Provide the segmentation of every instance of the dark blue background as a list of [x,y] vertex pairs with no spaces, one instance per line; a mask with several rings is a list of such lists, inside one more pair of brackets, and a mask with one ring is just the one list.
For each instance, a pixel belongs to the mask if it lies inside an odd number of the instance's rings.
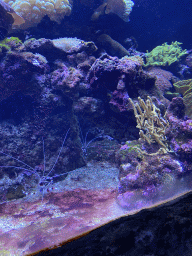
[[73,12],[70,16],[64,18],[60,25],[58,25],[54,22],[50,21],[46,16],[38,26],[30,29],[30,34],[37,38],[45,37],[46,38],[71,37],[77,37],[87,41],[93,40],[96,43],[98,35],[104,33],[109,35],[127,48],[128,46],[124,44],[125,39],[134,36],[138,43],[138,50],[141,51],[151,50],[158,45],[160,45],[165,42],[171,43],[173,41],[178,41],[183,43],[183,48],[192,49],[192,0],[133,0],[135,4],[131,13],[129,22],[125,22],[116,15],[101,15],[97,21],[91,21],[91,16],[96,8],[104,1],[100,0],[95,0],[93,7],[82,5],[80,0],[74,0]]
[[192,1],[190,0],[134,0],[135,4],[133,8],[132,12],[130,16],[130,22],[125,25],[126,29],[138,40],[140,50],[150,50],[156,46],[166,42],[170,43],[175,40],[183,42],[183,47],[190,49],[192,48]]

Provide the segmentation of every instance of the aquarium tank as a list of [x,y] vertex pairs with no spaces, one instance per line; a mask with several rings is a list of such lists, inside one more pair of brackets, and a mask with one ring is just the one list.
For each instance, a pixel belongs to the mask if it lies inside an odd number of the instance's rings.
[[11,0],[0,0],[0,255],[5,256],[36,255],[93,255],[110,256],[143,255],[147,256],[170,255],[192,255],[192,205],[191,201],[192,181],[192,5],[190,0]]

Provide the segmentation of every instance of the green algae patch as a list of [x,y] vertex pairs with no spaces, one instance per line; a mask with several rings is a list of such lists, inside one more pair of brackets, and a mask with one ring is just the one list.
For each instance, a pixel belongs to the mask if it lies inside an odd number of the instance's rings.
[[141,159],[143,158],[143,154],[141,152],[141,144],[136,140],[132,141],[128,141],[123,145],[121,147],[116,156],[119,160],[120,158],[122,162],[124,162],[128,161],[128,159],[130,155],[135,156],[136,156]]
[[182,80],[175,83],[174,82],[174,87],[176,91],[177,92],[183,95],[183,100],[186,107],[186,115],[190,118],[192,118],[192,79],[187,79],[189,80]]
[[164,93],[164,97],[171,101],[173,98],[181,96],[180,95],[180,94],[176,92],[175,92],[168,91]]
[[11,37],[9,38],[5,38],[4,40],[0,41],[0,53],[6,52],[10,50],[12,50],[22,45],[22,41],[17,37]]
[[129,147],[127,149],[128,153],[129,153],[133,151],[137,152],[141,152],[139,151],[141,146],[139,143],[135,143],[135,141],[132,143],[129,141],[128,140],[125,144]]
[[7,250],[0,250],[0,255],[3,256],[11,256],[11,253]]
[[182,43],[176,41],[169,45],[166,43],[156,47],[150,52],[147,51],[146,56],[146,62],[145,66],[168,66],[175,62],[179,61],[182,56],[186,54],[187,54],[187,49],[183,50],[180,46]]

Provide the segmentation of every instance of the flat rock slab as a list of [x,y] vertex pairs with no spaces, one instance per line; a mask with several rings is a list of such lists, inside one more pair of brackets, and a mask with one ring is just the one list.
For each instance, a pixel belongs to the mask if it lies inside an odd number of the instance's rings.
[[[130,219],[136,225],[136,229],[128,224],[123,230],[119,227],[117,232],[114,236],[132,232],[137,234],[137,229],[141,232],[146,223],[150,222],[148,225],[154,228],[153,216],[146,217],[146,213],[142,218],[143,213],[142,208],[129,210],[124,209],[119,205],[117,200],[118,192],[116,179],[118,174],[117,169],[113,166],[106,163],[88,164],[88,166],[80,168],[70,173],[65,180],[55,185],[53,192],[49,192],[42,197],[36,195],[29,197],[7,202],[0,204],[0,255],[18,256],[36,254],[46,250],[52,251],[60,249],[66,251],[65,247],[69,245],[70,255],[85,255],[84,249],[88,246],[88,252],[92,246],[99,250],[95,245],[99,242],[101,238],[97,239],[94,245],[94,239],[89,240],[89,236],[92,236],[93,232],[97,232],[98,236],[103,229],[110,233],[110,226],[116,225],[116,221],[123,223],[122,216]],[[173,197],[163,201],[159,201],[154,204],[149,204],[142,207],[148,208],[150,212],[159,215],[155,218],[160,218],[159,214],[160,210],[162,218],[164,218],[164,210],[167,211],[166,207],[174,211],[174,207],[164,205],[168,200],[172,202],[186,194],[186,190],[183,194],[178,194]],[[74,242],[78,244],[79,239],[86,239],[86,246],[80,245],[80,254],[77,253],[76,249],[73,245]],[[153,233],[159,231],[155,229],[149,232],[149,241],[153,241]],[[186,208],[184,214],[190,211],[188,203],[181,206]],[[110,238],[105,238],[101,241],[108,243],[108,239],[112,239],[112,235]],[[134,218],[141,218],[135,222]],[[101,179],[105,173],[105,179]],[[163,223],[163,219],[158,221]],[[93,255],[91,250],[89,255]],[[106,231],[103,236],[106,236]],[[148,237],[148,230],[146,236]],[[72,244],[72,250],[70,244]]]

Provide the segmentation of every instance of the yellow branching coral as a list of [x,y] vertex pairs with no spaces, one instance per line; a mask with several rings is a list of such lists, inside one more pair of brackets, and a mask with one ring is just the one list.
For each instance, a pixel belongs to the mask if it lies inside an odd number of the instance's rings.
[[117,15],[122,19],[127,22],[129,21],[129,14],[131,13],[134,2],[130,0],[104,0],[104,3],[96,9],[93,15],[92,16],[92,20],[94,20],[98,18],[101,15],[105,13],[106,14],[113,13]]
[[[140,131],[139,130],[140,140],[142,140],[147,141],[149,144],[157,142],[160,146],[161,147],[156,154],[159,153],[165,153],[169,152],[168,146],[166,141],[165,130],[169,127],[169,123],[165,116],[163,117],[161,116],[160,109],[155,106],[155,104],[153,104],[152,100],[148,95],[146,102],[138,96],[138,101],[139,103],[134,104],[132,100],[130,99],[129,99],[131,104],[132,104],[137,124],[137,126],[136,126]],[[141,151],[143,152],[141,153],[147,153],[145,152]]]
[[39,23],[44,16],[47,15],[51,18],[49,19],[59,22],[63,19],[64,16],[68,16],[71,14],[72,6],[72,0],[4,0],[4,2],[8,3],[14,10],[17,13],[25,20],[25,24],[23,26],[24,28],[32,26]]

